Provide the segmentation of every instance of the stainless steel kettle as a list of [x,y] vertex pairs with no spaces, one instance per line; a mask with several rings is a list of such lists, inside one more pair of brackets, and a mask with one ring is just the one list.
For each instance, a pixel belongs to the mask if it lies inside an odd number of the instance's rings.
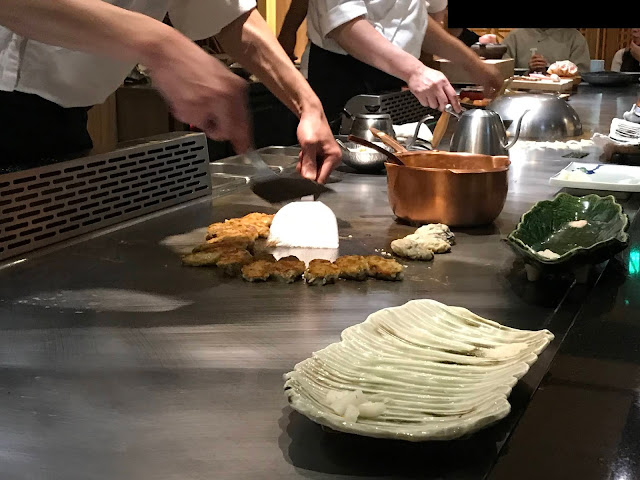
[[506,129],[500,115],[493,111],[481,109],[472,109],[464,111],[461,115],[455,113],[448,109],[452,113],[458,118],[458,126],[451,138],[450,151],[455,152],[466,152],[490,155],[508,155],[508,149],[512,147],[518,139],[522,119],[528,110],[523,113],[517,121],[515,135],[508,143]]
[[365,139],[371,142],[376,142],[380,143],[380,140],[371,133],[370,127],[374,127],[382,131],[395,139],[396,137],[392,119],[390,114],[376,113],[362,113],[353,115],[343,108],[343,112],[352,122],[350,127],[348,133]]

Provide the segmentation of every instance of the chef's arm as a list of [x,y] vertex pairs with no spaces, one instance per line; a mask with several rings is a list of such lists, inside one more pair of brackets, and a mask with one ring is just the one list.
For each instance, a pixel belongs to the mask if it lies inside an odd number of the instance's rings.
[[424,67],[420,60],[391,43],[381,34],[363,17],[358,17],[339,26],[330,32],[327,36],[337,42],[344,50],[357,59],[387,73],[407,82],[413,73]]
[[298,30],[305,19],[308,11],[309,0],[292,0],[289,8],[285,16],[280,32],[278,36],[278,40],[283,48],[290,58],[294,59],[294,51],[296,43]]
[[423,105],[436,109],[443,110],[447,103],[452,104],[456,110],[460,109],[458,100],[455,91],[446,78],[441,72],[428,68],[417,58],[391,43],[381,34],[363,17],[358,17],[339,26],[329,32],[328,36],[336,41],[344,50],[357,59],[406,82],[409,88]]
[[430,53],[457,63],[461,63],[468,69],[474,68],[478,65],[483,63],[479,57],[460,40],[451,34],[437,22],[429,21],[421,49],[426,53]]
[[224,51],[262,81],[273,94],[301,119],[297,132],[302,151],[300,166],[302,175],[322,182],[327,179],[330,172],[340,162],[340,150],[328,125],[320,100],[304,78],[290,60],[258,11],[253,9],[235,20],[225,27],[216,36]]
[[437,22],[429,21],[421,49],[426,53],[430,53],[446,59],[452,62],[461,64],[478,84],[482,85],[489,94],[494,91],[499,90],[502,84],[502,79],[498,71],[495,67],[483,62],[475,52],[466,46],[463,42],[446,31],[446,29]]
[[99,0],[58,0],[54,2],[47,0],[1,0],[0,5],[0,24],[24,37],[75,50],[104,55],[123,61],[137,61],[147,57],[150,53],[160,49],[160,43],[164,41],[185,42],[170,27],[147,16],[120,8]]
[[219,140],[230,140],[237,151],[245,151],[250,145],[245,83],[205,52],[198,46],[176,30],[150,17],[115,6],[99,0],[1,0],[0,5],[0,23],[23,37],[70,49],[108,57],[125,62],[140,62],[149,68],[154,87],[161,91],[177,120],[197,126],[211,138]]

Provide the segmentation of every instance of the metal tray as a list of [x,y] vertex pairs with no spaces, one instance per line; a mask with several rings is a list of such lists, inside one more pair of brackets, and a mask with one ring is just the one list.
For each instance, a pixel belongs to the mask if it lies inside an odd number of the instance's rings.
[[621,72],[607,71],[602,71],[598,72],[585,72],[581,74],[582,80],[592,85],[607,86],[618,86],[630,84],[638,81],[638,78]]

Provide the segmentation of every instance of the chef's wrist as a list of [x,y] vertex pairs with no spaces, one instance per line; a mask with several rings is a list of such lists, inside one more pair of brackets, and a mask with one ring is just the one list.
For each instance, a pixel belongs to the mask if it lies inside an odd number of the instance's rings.
[[410,55],[409,54],[409,58],[402,62],[397,66],[398,77],[406,83],[408,83],[412,77],[419,76],[425,71],[425,69],[429,68],[418,59]]
[[315,94],[310,88],[311,91],[306,94],[298,103],[298,110],[297,115],[300,119],[303,116],[309,115],[321,117],[324,117],[324,110],[322,104],[319,99]]
[[160,22],[154,21],[150,28],[135,41],[134,48],[137,52],[141,63],[146,66],[151,70],[166,67],[171,64],[178,52],[183,51],[185,43],[187,48],[191,46],[192,42],[187,38],[171,27]]

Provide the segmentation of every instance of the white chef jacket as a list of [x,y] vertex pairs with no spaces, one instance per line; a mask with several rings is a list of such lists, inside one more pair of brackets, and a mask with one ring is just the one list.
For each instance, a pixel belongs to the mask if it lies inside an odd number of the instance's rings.
[[308,38],[316,45],[327,50],[341,54],[348,54],[335,41],[327,37],[330,32],[339,26],[361,16],[365,17],[374,27],[380,33],[393,44],[419,59],[428,19],[428,13],[438,12],[445,9],[448,0],[432,0],[428,2],[424,0],[310,0],[307,17]]
[[[0,25],[0,91],[18,91],[37,95],[65,107],[84,107],[101,103],[118,88],[134,66],[135,62],[129,63],[49,45],[22,37]],[[244,13],[257,6],[255,0],[102,0],[131,11],[139,12],[161,21],[166,13],[170,14],[172,24],[190,38],[196,40],[210,37]]]

